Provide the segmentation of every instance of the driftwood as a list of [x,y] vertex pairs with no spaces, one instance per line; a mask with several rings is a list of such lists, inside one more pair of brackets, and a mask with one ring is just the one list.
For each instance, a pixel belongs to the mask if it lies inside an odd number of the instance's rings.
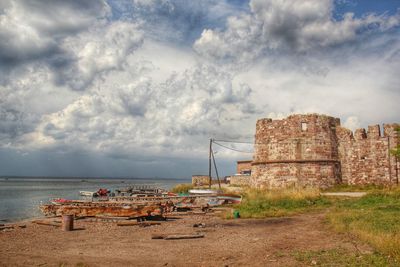
[[162,235],[152,235],[152,239],[157,239],[172,240],[187,239],[191,239],[202,238],[206,235],[202,234],[174,234],[164,235],[160,234]]
[[126,220],[130,219],[130,217],[126,217],[120,216],[122,217],[109,216],[105,216],[97,215],[94,217],[100,219],[115,220]]
[[128,221],[124,222],[119,222],[118,221],[117,226],[138,226],[143,227],[155,225],[159,225],[162,223],[158,222],[148,222],[150,221],[144,222],[131,221]]
[[52,221],[51,223],[51,221],[41,220],[35,220],[31,222],[39,225],[44,225],[51,226],[60,227],[61,225],[61,223],[56,221]]
[[0,230],[10,229],[14,229],[14,226],[10,225],[12,226],[0,226]]
[[197,215],[206,215],[207,213],[208,212],[198,211],[187,211],[185,212],[170,212],[166,214],[166,217],[171,216],[180,216]]
[[0,230],[11,229],[22,228],[26,228],[26,225],[25,224],[21,225],[14,224],[6,225],[2,224],[1,226],[0,224]]

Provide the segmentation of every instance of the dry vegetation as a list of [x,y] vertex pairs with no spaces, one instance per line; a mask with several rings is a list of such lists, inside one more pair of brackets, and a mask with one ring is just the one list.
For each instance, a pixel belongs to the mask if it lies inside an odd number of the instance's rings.
[[[359,199],[339,198],[331,198],[321,196],[319,191],[314,189],[291,189],[270,191],[249,189],[245,191],[243,202],[235,208],[239,211],[242,218],[280,217],[299,213],[319,210],[323,210],[327,211],[327,220],[335,230],[344,233],[354,236],[368,243],[375,248],[378,253],[369,258],[374,262],[386,262],[386,258],[379,259],[380,255],[386,255],[392,258],[397,262],[400,262],[400,188],[388,188],[369,186],[371,187],[364,187],[364,191],[368,191],[367,195]],[[343,191],[359,191],[363,188],[346,186],[342,187]],[[322,253],[320,256],[328,259],[339,253]],[[338,187],[333,191],[340,191]]]
[[349,233],[372,245],[375,249],[400,261],[400,188],[395,189],[389,189],[375,190],[364,197],[356,200],[347,199],[337,203],[328,215],[328,220],[337,231]]
[[277,190],[270,191],[264,190],[248,189],[244,192],[243,201],[237,208],[239,211],[242,218],[251,218],[276,217],[285,216],[307,211],[320,209],[331,204],[328,199],[321,196],[319,190],[313,189],[301,189],[291,188],[293,189]]

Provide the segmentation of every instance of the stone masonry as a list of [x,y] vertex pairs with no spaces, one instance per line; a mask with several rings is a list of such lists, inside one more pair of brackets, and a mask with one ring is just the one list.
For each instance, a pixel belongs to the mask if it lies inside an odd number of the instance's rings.
[[399,141],[395,128],[400,124],[384,124],[384,134],[380,134],[379,125],[369,126],[367,132],[363,129],[356,130],[354,134],[349,130],[340,126],[340,120],[326,115],[308,114],[306,115],[292,115],[283,120],[261,119],[257,121],[255,139],[255,151],[252,164],[251,175],[251,184],[256,187],[277,188],[292,186],[326,188],[339,183],[354,184],[392,184],[398,182],[398,164],[393,156],[389,154],[389,150],[397,145]]
[[248,172],[250,173],[252,165],[251,166],[252,161],[250,160],[244,160],[240,161],[237,161],[237,167],[236,174],[246,174],[244,173]]
[[192,175],[192,185],[199,186],[209,185],[210,183],[210,179],[208,175]]

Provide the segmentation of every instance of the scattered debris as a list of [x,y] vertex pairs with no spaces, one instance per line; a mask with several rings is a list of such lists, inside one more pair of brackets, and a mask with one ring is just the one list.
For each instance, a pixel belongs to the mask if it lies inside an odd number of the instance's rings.
[[39,220],[34,220],[31,222],[39,225],[45,225],[50,226],[61,227],[61,222],[57,221],[40,220]]
[[12,226],[0,226],[0,230],[13,229],[14,229],[14,226],[10,225]]
[[193,227],[203,228],[206,227],[205,223],[197,223],[199,224],[194,224]]
[[6,224],[1,224],[0,227],[0,231],[3,230],[12,230],[18,228],[26,228],[26,225],[24,224],[10,224],[4,225]]
[[151,222],[145,221],[147,222],[128,221],[124,221],[126,222],[119,222],[118,221],[117,226],[139,226],[143,227],[155,225],[161,225],[161,223],[157,222]]
[[159,239],[170,240],[187,239],[191,239],[202,238],[206,236],[204,234],[200,234],[196,233],[198,234],[178,234],[160,235],[152,235],[151,239]]

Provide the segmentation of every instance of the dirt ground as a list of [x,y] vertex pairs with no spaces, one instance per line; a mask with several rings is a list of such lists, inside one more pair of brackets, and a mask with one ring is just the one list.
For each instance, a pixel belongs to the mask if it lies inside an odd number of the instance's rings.
[[[64,232],[59,228],[51,226],[39,225],[28,223],[26,228],[0,232],[0,266],[299,266],[316,264],[295,261],[294,253],[300,251],[314,251],[340,248],[351,254],[364,253],[372,250],[368,246],[357,243],[348,236],[335,233],[325,224],[323,214],[305,214],[292,217],[263,219],[240,219],[226,220],[212,215],[196,215],[184,216],[150,227],[127,226],[121,227],[112,222],[89,222],[82,220],[75,221],[76,230],[69,232]],[[205,234],[205,238],[180,240],[165,240],[151,239],[152,234],[191,233],[201,232]],[[194,223],[205,223],[205,228],[193,228]]]

